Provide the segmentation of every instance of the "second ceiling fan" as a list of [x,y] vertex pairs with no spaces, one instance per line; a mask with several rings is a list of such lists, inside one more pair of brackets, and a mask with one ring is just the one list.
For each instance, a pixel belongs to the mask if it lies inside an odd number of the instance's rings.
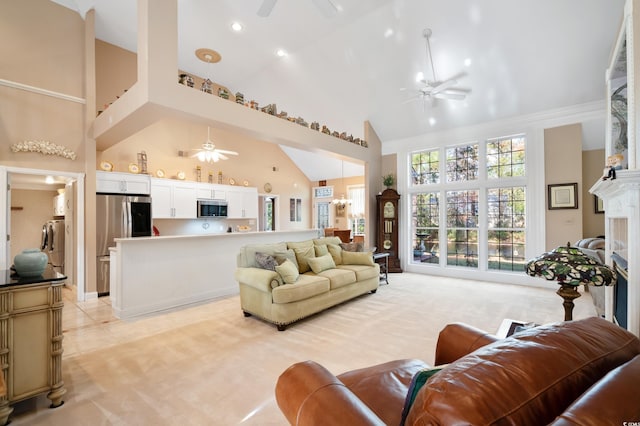
[[425,28],[422,34],[425,39],[426,56],[428,59],[433,79],[428,79],[426,73],[420,72],[415,80],[422,85],[416,90],[418,94],[407,100],[407,102],[422,98],[425,109],[428,100],[432,106],[435,105],[436,99],[459,100],[464,100],[470,91],[469,89],[455,87],[458,83],[458,79],[466,76],[466,72],[463,71],[454,76],[444,80],[438,80],[436,75],[430,43],[430,38],[432,34],[431,28]]
[[[312,0],[313,2],[318,8],[325,17],[332,17],[337,13],[337,9],[331,0]],[[278,0],[263,0],[262,4],[257,13],[260,17],[268,17],[271,13],[277,1]]]

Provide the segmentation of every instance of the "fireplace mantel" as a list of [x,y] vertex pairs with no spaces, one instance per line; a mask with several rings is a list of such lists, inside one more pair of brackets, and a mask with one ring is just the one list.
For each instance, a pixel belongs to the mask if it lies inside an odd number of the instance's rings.
[[[596,195],[603,200],[605,215],[606,252],[606,263],[612,267],[611,255],[615,252],[627,260],[628,270],[627,328],[636,335],[640,337],[640,240],[638,236],[640,232],[640,169],[616,171],[616,179],[601,180],[597,182],[590,188],[589,192]],[[614,307],[614,287],[608,287],[605,292],[605,315],[607,319],[612,320]]]

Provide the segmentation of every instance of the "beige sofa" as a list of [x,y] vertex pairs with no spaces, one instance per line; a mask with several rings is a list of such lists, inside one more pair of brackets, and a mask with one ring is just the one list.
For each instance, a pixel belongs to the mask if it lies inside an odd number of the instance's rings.
[[239,284],[241,307],[245,316],[255,316],[276,325],[279,331],[283,331],[287,325],[341,303],[369,292],[376,293],[379,284],[380,268],[373,260],[372,253],[347,251],[341,247],[347,247],[336,236],[298,242],[286,242],[263,245],[248,245],[242,248],[237,257],[237,266],[235,277]]

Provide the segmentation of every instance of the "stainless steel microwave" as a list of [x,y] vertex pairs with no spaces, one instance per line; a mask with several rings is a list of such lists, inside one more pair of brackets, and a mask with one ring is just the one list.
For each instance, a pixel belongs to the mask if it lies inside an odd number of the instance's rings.
[[206,199],[198,199],[197,202],[197,218],[216,217],[227,217],[228,204],[226,200]]

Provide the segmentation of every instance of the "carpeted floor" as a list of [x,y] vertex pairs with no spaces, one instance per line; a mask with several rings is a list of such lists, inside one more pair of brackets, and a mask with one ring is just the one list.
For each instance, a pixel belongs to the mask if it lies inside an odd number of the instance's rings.
[[[48,401],[43,395],[20,403],[11,418],[13,425],[280,425],[287,424],[274,401],[274,388],[278,375],[291,364],[313,358],[335,373],[401,358],[420,358],[432,364],[437,334],[447,323],[461,321],[495,333],[504,318],[509,318],[542,324],[563,320],[562,299],[552,290],[403,273],[390,275],[390,285],[382,285],[376,294],[366,295],[295,324],[283,332],[255,318],[245,318],[240,310],[238,296],[129,321],[120,321],[112,317],[108,298],[79,303],[75,302],[72,290],[66,290],[66,302],[63,314],[64,337],[63,376],[67,390],[64,406],[48,410]],[[597,315],[588,292],[576,300],[574,319]]]

